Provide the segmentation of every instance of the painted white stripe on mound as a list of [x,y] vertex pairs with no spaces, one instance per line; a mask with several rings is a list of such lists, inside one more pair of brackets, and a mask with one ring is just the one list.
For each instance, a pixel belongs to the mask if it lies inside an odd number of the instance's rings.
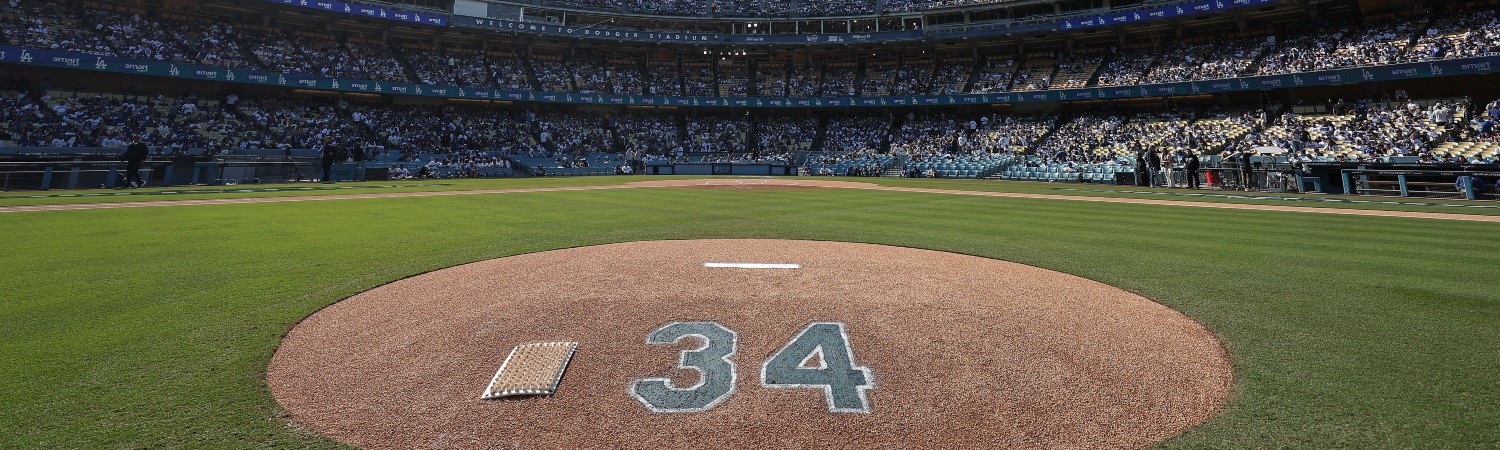
[[798,264],[755,263],[726,263],[706,262],[703,267],[714,268],[729,268],[752,269],[799,269],[802,267]]

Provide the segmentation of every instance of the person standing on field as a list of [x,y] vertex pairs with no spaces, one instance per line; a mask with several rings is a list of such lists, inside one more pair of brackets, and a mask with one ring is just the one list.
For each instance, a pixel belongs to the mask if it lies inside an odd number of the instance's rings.
[[1186,178],[1188,188],[1193,189],[1200,189],[1198,177],[1198,172],[1200,168],[1200,161],[1198,156],[1190,150],[1187,150],[1184,162],[1184,174]]
[[132,188],[137,188],[143,186],[144,182],[141,177],[140,170],[149,153],[147,146],[142,142],[142,138],[138,135],[132,137],[131,143],[126,149],[123,155],[123,159],[127,166],[125,174],[125,187]]
[[332,166],[339,156],[339,151],[330,138],[325,138],[324,142],[321,149],[321,166],[323,177],[322,182],[326,184],[334,183],[331,170]]
[[1158,178],[1163,161],[1160,154],[1159,154],[1154,150],[1146,150],[1146,156],[1147,160],[1146,162],[1149,178],[1149,187],[1159,187],[1160,185]]
[[1176,162],[1176,157],[1171,152],[1164,149],[1162,152],[1163,156],[1161,163],[1161,171],[1163,175],[1166,186],[1170,188],[1175,188],[1176,184],[1173,175],[1173,167]]

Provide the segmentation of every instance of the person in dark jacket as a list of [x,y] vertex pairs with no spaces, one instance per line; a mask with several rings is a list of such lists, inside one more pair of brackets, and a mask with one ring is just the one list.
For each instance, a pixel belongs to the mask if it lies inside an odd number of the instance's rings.
[[321,165],[323,177],[322,176],[323,183],[330,184],[334,182],[331,169],[335,161],[339,158],[340,154],[338,147],[333,143],[331,138],[325,138],[321,151]]
[[141,136],[134,136],[123,154],[123,159],[126,164],[125,183],[122,187],[135,188],[143,186],[144,182],[141,177],[140,170],[149,153],[147,146],[143,143]]
[[1190,150],[1186,152],[1184,162],[1184,171],[1189,189],[1200,189],[1198,174],[1200,167],[1200,161],[1198,156]]
[[1242,189],[1246,191],[1250,191],[1255,187],[1251,157],[1251,153],[1249,149],[1242,149],[1240,153],[1235,156],[1235,160],[1238,164],[1239,175]]
[[1135,170],[1137,182],[1136,183],[1137,186],[1149,186],[1149,182],[1146,177],[1151,176],[1147,168],[1147,164],[1143,150],[1136,153]]
[[1160,154],[1153,150],[1147,150],[1146,155],[1147,161],[1147,167],[1149,171],[1149,175],[1150,187],[1158,187],[1162,184],[1158,181],[1158,177],[1161,172],[1162,163],[1162,159]]

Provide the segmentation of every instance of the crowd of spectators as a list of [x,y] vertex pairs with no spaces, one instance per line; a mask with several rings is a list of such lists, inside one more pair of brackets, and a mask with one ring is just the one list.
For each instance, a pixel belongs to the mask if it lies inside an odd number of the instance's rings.
[[659,15],[702,17],[714,16],[719,17],[773,17],[786,16],[790,10],[790,3],[785,0],[764,1],[760,0],[681,0],[659,1],[635,0],[544,0],[545,4],[556,6],[586,9],[640,13]]
[[22,105],[20,110],[32,121],[20,127],[19,145],[49,147],[117,147],[125,145],[131,138],[139,137],[157,152],[179,154],[196,148],[216,154],[238,147],[237,137],[246,135],[243,124],[234,115],[216,102],[205,102],[202,106],[196,97],[170,98],[159,95],[154,96],[83,94],[68,93],[61,97],[43,96],[39,99],[45,110],[38,110]]
[[655,2],[643,0],[544,0],[544,4],[563,7],[610,11],[617,11],[676,16],[711,17],[817,17],[865,15],[914,11],[919,9],[968,4],[994,3],[1000,0],[835,0],[794,2],[786,0],[675,0],[663,2]]
[[843,153],[862,153],[883,152],[885,143],[891,138],[889,134],[891,124],[889,119],[881,117],[846,117],[829,119],[826,125],[822,142],[822,150],[826,152]]
[[1010,58],[1004,59],[992,58],[987,60],[973,83],[972,91],[976,93],[991,93],[1008,91],[1012,80],[1016,72],[1015,60]]
[[385,81],[410,81],[405,69],[390,48],[385,45],[375,41],[351,38],[344,43],[349,56],[360,67],[350,75],[344,75],[348,77]]
[[1121,53],[1104,66],[1097,78],[1096,86],[1120,86],[1140,84],[1142,79],[1150,68],[1155,58],[1156,49],[1151,48],[1126,51]]
[[1103,147],[1117,139],[1116,133],[1124,124],[1124,118],[1116,115],[1100,113],[1079,114],[1071,120],[1058,126],[1055,131],[1035,148],[1035,153],[1044,157],[1047,161],[1066,163],[1078,158],[1088,161],[1098,158],[1095,150]]
[[782,63],[767,63],[758,65],[755,79],[757,96],[765,97],[786,97],[788,92],[787,65]]
[[638,95],[642,93],[644,84],[642,78],[639,64],[625,61],[610,61],[599,55],[574,57],[570,67],[575,73],[574,84],[579,92],[588,93],[621,94]]
[[433,106],[393,106],[341,106],[340,109],[347,109],[353,122],[362,125],[366,131],[375,138],[364,140],[364,146],[369,147],[380,153],[395,152],[406,154],[418,152],[448,152],[454,147],[451,132],[455,128],[443,118],[442,108]]
[[[1241,37],[1131,48],[1106,57],[1102,52],[1059,59],[1060,51],[1033,53],[1019,70],[1015,59],[989,58],[976,70],[968,60],[919,61],[869,60],[863,75],[858,62],[842,61],[826,64],[767,63],[753,76],[745,63],[716,64],[714,59],[686,61],[650,61],[644,73],[639,60],[579,50],[571,57],[539,55],[523,58],[507,52],[485,52],[437,43],[400,47],[357,33],[279,27],[274,24],[236,24],[173,13],[150,13],[143,9],[70,7],[60,3],[26,4],[17,1],[0,5],[0,33],[6,42],[102,55],[303,73],[330,77],[592,93],[715,96],[745,96],[753,90],[761,96],[821,96],[953,94],[961,92],[968,83],[976,93],[1081,87],[1097,70],[1098,87],[1225,78],[1253,74],[1265,75],[1413,61],[1481,56],[1500,48],[1500,18],[1493,9],[1453,9],[1428,22],[1421,18],[1389,18],[1347,25],[1306,22],[1299,32],[1274,36]],[[832,12],[849,5],[873,5],[867,0],[802,5]],[[652,7],[675,8],[678,3],[651,3]],[[750,3],[723,3],[737,8]]]
[[891,82],[890,87],[887,91],[892,95],[924,95],[929,93],[934,69],[932,61],[907,61],[894,73],[895,77]]
[[715,69],[711,63],[697,63],[692,65],[685,65],[682,70],[682,77],[683,95],[696,96],[719,96],[718,81],[715,75]]
[[[1463,101],[1330,101],[1320,112],[1276,113],[1277,108],[1253,111],[1207,110],[1199,116],[1186,112],[1085,113],[1059,124],[1055,115],[1018,116],[997,114],[961,118],[953,115],[907,113],[892,131],[890,117],[828,118],[819,146],[817,117],[746,117],[649,115],[598,116],[593,114],[554,112],[537,115],[513,108],[352,104],[327,100],[249,100],[82,93],[54,91],[40,97],[11,89],[0,93],[0,140],[8,146],[47,147],[116,147],[139,135],[158,153],[232,152],[238,149],[315,149],[330,142],[358,149],[363,158],[421,162],[417,155],[439,155],[437,164],[427,160],[428,172],[510,167],[512,155],[577,161],[603,153],[634,152],[664,158],[712,158],[725,161],[784,161],[790,154],[818,148],[846,163],[878,154],[906,155],[911,161],[979,163],[1004,155],[1033,155],[1039,165],[1127,164],[1141,151],[1214,153],[1222,149],[1232,152],[1263,146],[1285,148],[1294,160],[1367,160],[1405,156],[1436,162],[1466,160],[1475,154],[1436,151],[1443,142],[1497,142],[1500,103],[1494,103],[1471,121]],[[1477,157],[1494,158],[1493,150]]]
[[852,96],[859,95],[855,85],[859,74],[856,67],[844,64],[831,64],[826,67],[820,92],[820,96]]
[[1401,20],[1387,20],[1364,24],[1359,24],[1337,27],[1333,30],[1321,29],[1312,29],[1277,40],[1277,47],[1264,59],[1258,74],[1265,75],[1355,67],[1403,62],[1408,44],[1420,27],[1420,22]]
[[955,118],[949,114],[924,114],[908,113],[906,119],[892,137],[890,151],[896,154],[916,155],[954,153],[958,150],[965,138],[958,132],[959,128]]
[[573,77],[571,72],[561,58],[545,57],[534,57],[530,60],[530,64],[533,69],[538,86],[542,91],[568,92],[575,91],[572,85]]
[[1428,145],[1449,137],[1462,138],[1463,134],[1449,134],[1458,128],[1460,115],[1464,109],[1463,105],[1441,101],[1424,108],[1416,102],[1371,102],[1362,100],[1337,107],[1327,115],[1304,116],[1288,112],[1275,119],[1274,125],[1259,133],[1253,133],[1245,138],[1240,146],[1273,146],[1288,149],[1290,157],[1299,160],[1310,160],[1320,158],[1333,158],[1341,160],[1368,160],[1372,158],[1395,156],[1431,156]]
[[1014,91],[1032,91],[1050,89],[1052,81],[1052,74],[1057,70],[1058,60],[1051,57],[1029,57],[1026,64],[1016,72],[1010,89]]
[[426,47],[409,47],[405,53],[408,61],[422,83],[474,87],[494,87],[495,83],[493,76],[488,70],[490,66],[483,56],[451,49],[441,52]]
[[530,153],[539,146],[533,133],[535,116],[528,111],[521,111],[510,109],[482,108],[449,108],[445,115],[453,125],[454,138],[451,139],[454,150],[489,152],[496,155],[507,156]]
[[175,22],[171,24],[177,36],[181,37],[181,44],[189,56],[184,62],[232,68],[250,67],[254,66],[247,60],[236,37],[237,33],[233,25],[215,23],[203,20]]
[[682,131],[678,126],[674,116],[662,115],[626,115],[611,118],[611,124],[620,137],[626,151],[638,151],[644,154],[665,157],[682,157],[686,150],[681,141]]
[[973,68],[973,62],[969,60],[943,60],[937,64],[931,83],[931,94],[938,95],[963,93]]
[[42,140],[40,133],[36,131],[38,123],[45,123],[49,117],[33,99],[28,91],[6,90],[0,90],[0,123],[4,123],[5,127],[0,127],[0,146],[9,145],[15,146],[19,145],[30,146],[36,142]]
[[1266,37],[1239,39],[1228,39],[1186,46],[1180,50],[1165,52],[1158,64],[1145,78],[1144,83],[1158,83],[1179,81],[1225,79],[1236,77],[1245,73],[1256,60],[1273,46],[1274,42]]
[[1033,148],[1044,135],[1054,127],[1057,121],[1057,114],[1047,114],[1043,115],[1015,116],[986,115],[974,120],[965,128],[972,131],[968,133],[967,142],[960,150],[990,154],[1021,154]]
[[262,32],[242,32],[241,37],[247,44],[250,50],[263,65],[270,70],[330,77],[384,81],[410,81],[394,54],[384,45],[367,41],[355,41],[341,42],[337,37],[325,34],[302,32],[291,34],[279,31]]
[[1231,78],[1245,73],[1257,59],[1275,44],[1274,39],[1265,37],[1254,38],[1223,39],[1184,44],[1171,44],[1159,50],[1154,48],[1140,48],[1121,52],[1100,71],[1096,86],[1120,86]]
[[240,36],[241,40],[260,63],[262,68],[275,71],[293,71],[302,72],[301,55],[300,47],[282,33],[270,32],[248,32]]
[[828,16],[859,15],[871,14],[875,9],[873,0],[823,0],[819,1],[799,1],[795,9],[796,15],[805,17]]
[[353,136],[362,134],[335,111],[335,106],[331,104],[269,100],[245,100],[236,102],[236,109],[246,122],[255,125],[249,135],[242,138],[240,148],[292,148],[307,149],[335,136]]
[[538,118],[541,147],[551,150],[552,155],[564,155],[576,158],[599,152],[612,152],[611,135],[602,118],[593,115],[556,113],[541,114]]
[[[751,78],[760,96],[958,93],[972,71],[974,93],[1076,87],[1094,73],[1104,56],[1073,57],[1059,64],[1055,53],[1035,55],[1018,71],[1014,59],[990,58],[976,71],[970,61],[908,61],[869,65],[861,88],[858,63],[764,65],[753,79],[748,65],[701,60],[667,64],[621,59],[580,51],[567,58],[531,57],[423,45],[401,49],[356,35],[337,35],[256,25],[237,25],[131,12],[68,10],[56,4],[9,3],[0,7],[0,32],[8,43],[141,59],[256,68],[348,78],[420,82],[440,84],[623,94],[747,95]],[[727,155],[780,154],[811,146],[818,129],[818,119],[648,116],[605,117],[583,114],[548,113],[539,117],[503,110],[426,106],[357,106],[309,101],[248,100],[243,102],[133,95],[29,95],[13,90],[0,93],[5,141],[28,146],[111,146],[140,135],[152,146],[172,153],[202,148],[215,153],[240,148],[313,148],[330,139],[356,139],[373,154],[445,153],[444,168],[507,164],[506,155],[561,155],[568,158],[625,147],[663,154],[709,153]],[[1225,113],[1084,114],[1055,127],[1056,117],[908,115],[892,133],[890,117],[829,119],[821,137],[822,149],[850,156],[887,151],[911,155],[1016,153],[1032,149],[1052,161],[1086,163],[1113,162],[1139,151],[1285,146],[1298,158],[1368,158],[1427,155],[1442,140],[1496,139],[1496,118],[1488,114],[1463,127],[1465,105],[1362,101],[1332,104],[1328,115]],[[1446,12],[1431,23],[1408,19],[1325,27],[1292,35],[1219,39],[1128,50],[1112,56],[1098,74],[1098,86],[1186,81],[1486,55],[1500,47],[1500,20],[1492,10]],[[845,7],[836,2],[815,6],[830,11]],[[539,86],[528,80],[528,67]]]
[[749,120],[744,118],[731,118],[711,116],[702,117],[687,117],[686,122],[687,142],[685,151],[693,153],[718,153],[741,154],[749,153],[747,139],[751,124]]
[[723,63],[721,62],[717,69],[720,79],[718,95],[728,97],[744,97],[748,95],[749,90],[748,86],[749,82],[748,77],[749,68],[745,65],[741,63]]
[[1428,30],[1420,36],[1410,52],[1412,59],[1424,61],[1492,55],[1500,50],[1500,23],[1495,10],[1470,11],[1466,10],[1456,10],[1444,14],[1432,23]]
[[882,155],[871,152],[853,152],[849,153],[824,153],[809,155],[805,158],[802,170],[804,174],[819,176],[861,176],[870,177],[881,176],[893,159],[888,155]]
[[795,151],[808,149],[814,140],[818,126],[817,118],[804,117],[772,116],[756,120],[757,150],[762,153],[790,153]]
[[821,67],[810,64],[799,66],[794,66],[788,70],[787,89],[788,95],[792,97],[810,97],[820,95],[821,79]]
[[85,14],[86,20],[94,25],[87,34],[103,38],[113,50],[111,54],[121,57],[159,61],[189,61],[194,60],[179,48],[176,38],[155,20],[147,20],[140,15],[112,14],[91,10]]
[[1054,89],[1067,89],[1083,87],[1097,71],[1104,58],[1104,54],[1085,54],[1070,57],[1059,65],[1050,87]]
[[681,95],[681,74],[676,61],[650,61],[647,66],[649,71],[646,75],[647,95]]
[[23,6],[13,1],[0,8],[0,28],[6,41],[13,44],[98,55],[113,55],[114,51],[109,45],[103,34],[89,32],[80,25],[78,18],[55,3]]

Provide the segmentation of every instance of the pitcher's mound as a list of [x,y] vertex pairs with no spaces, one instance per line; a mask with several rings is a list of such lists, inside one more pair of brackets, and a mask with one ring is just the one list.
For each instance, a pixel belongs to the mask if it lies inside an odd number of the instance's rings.
[[[1208,419],[1230,394],[1231,371],[1223,349],[1209,332],[1186,316],[1142,297],[1086,279],[1024,265],[950,253],[865,244],[772,240],[697,240],[624,243],[535,253],[463,265],[402,280],[352,297],[312,315],[288,334],[268,369],[269,388],[295,422],[346,443],[369,448],[781,448],[793,447],[894,448],[1143,447],[1168,438]],[[556,341],[579,343],[554,395],[480,400],[480,395],[516,344]]]

